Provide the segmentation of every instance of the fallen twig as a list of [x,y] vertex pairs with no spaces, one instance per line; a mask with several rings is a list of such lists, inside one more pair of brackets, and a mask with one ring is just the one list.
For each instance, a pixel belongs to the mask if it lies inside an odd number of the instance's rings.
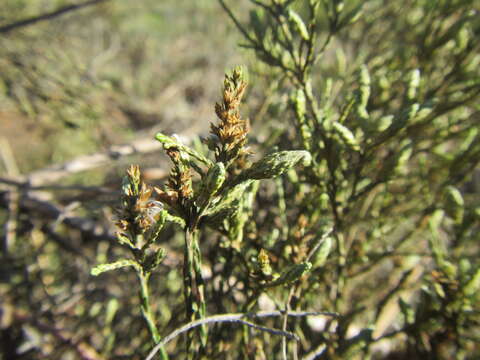
[[[265,312],[241,314],[227,314],[215,315],[191,322],[175,330],[160,341],[151,351],[148,355],[145,360],[151,360],[161,348],[176,337],[196,327],[215,323],[228,322],[238,323],[247,326],[276,335],[282,336],[289,339],[298,341],[299,339],[297,335],[290,332],[263,326],[244,320],[246,318],[258,318],[280,316],[285,315],[285,312],[281,311],[275,311],[271,312]],[[288,316],[300,317],[314,315],[339,316],[337,313],[329,312],[289,312]]]

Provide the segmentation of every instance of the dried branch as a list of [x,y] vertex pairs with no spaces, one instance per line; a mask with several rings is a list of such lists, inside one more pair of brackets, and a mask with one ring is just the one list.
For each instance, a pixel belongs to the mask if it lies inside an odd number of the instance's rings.
[[[115,240],[115,238],[109,229],[98,224],[92,220],[68,214],[64,209],[56,205],[29,194],[28,196],[22,196],[19,200],[19,207],[20,211],[25,211],[32,214],[38,213],[44,220],[58,221],[70,227],[78,230],[90,237]],[[8,203],[7,198],[7,193],[0,194],[0,204],[2,207],[6,207]]]
[[310,260],[315,254],[325,240],[333,233],[334,229],[333,227],[328,229],[327,229],[324,234],[320,237],[313,248],[311,249],[306,258],[305,261],[310,261]]
[[8,212],[7,219],[4,226],[5,230],[5,235],[4,240],[2,244],[2,249],[5,254],[9,252],[14,243],[16,238],[17,228],[18,205],[19,199],[19,193],[15,190],[11,190],[7,196],[7,208]]
[[111,147],[106,151],[88,155],[82,155],[66,163],[50,166],[21,177],[15,178],[3,177],[0,182],[11,183],[22,183],[28,187],[39,186],[56,181],[64,177],[72,174],[97,168],[103,166],[122,157],[142,153],[149,153],[161,149],[161,145],[157,140],[152,140],[148,137],[138,139],[128,144],[122,145],[115,145]]
[[82,3],[65,6],[54,11],[44,14],[31,17],[9,24],[0,27],[0,33],[7,33],[16,29],[27,26],[32,25],[39,22],[49,20],[57,17],[72,11],[80,9],[91,5],[95,5],[109,0],[90,0]]

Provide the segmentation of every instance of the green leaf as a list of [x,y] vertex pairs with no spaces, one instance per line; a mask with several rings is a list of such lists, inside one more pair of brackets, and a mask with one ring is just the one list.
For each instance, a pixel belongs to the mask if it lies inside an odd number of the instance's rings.
[[447,186],[445,190],[445,195],[444,208],[446,213],[450,217],[458,224],[462,222],[464,214],[464,200],[462,194],[456,187],[452,186]]
[[108,301],[106,309],[105,322],[106,327],[107,326],[111,326],[110,325],[113,320],[113,319],[119,308],[119,301],[115,298],[113,298]]
[[202,186],[199,195],[199,206],[202,207],[205,203],[209,201],[212,196],[214,196],[224,183],[226,176],[226,170],[224,165],[222,162],[218,162],[211,167],[209,169],[202,184]]
[[261,160],[255,163],[248,169],[241,173],[236,180],[237,183],[250,179],[254,179],[258,180],[263,179],[273,178],[281,175],[288,170],[301,162],[306,166],[310,164],[311,160],[311,155],[308,151],[300,150],[295,151],[282,151],[270,154],[266,156]]
[[116,234],[117,240],[121,245],[125,245],[132,249],[136,249],[136,247],[128,236],[128,235],[118,232]]
[[128,259],[124,259],[111,263],[101,264],[94,267],[91,271],[91,275],[96,276],[100,275],[101,273],[121,268],[131,266],[138,270],[136,271],[141,271],[141,266],[136,262],[132,260]]
[[185,222],[182,218],[168,213],[166,217],[166,221],[178,224],[179,225],[182,227],[185,227]]
[[440,233],[439,229],[443,221],[444,213],[442,210],[436,210],[430,218],[428,222],[429,228],[431,235],[429,238],[429,244],[434,258],[436,263],[440,266],[445,262],[446,251],[443,247],[441,243],[440,237]]
[[306,150],[310,150],[311,148],[312,130],[307,121],[306,113],[307,115],[306,97],[304,92],[302,89],[298,89],[293,92],[291,98],[291,102],[293,106],[302,138],[303,145]]
[[364,2],[360,2],[360,4],[358,5],[350,11],[345,13],[344,17],[340,20],[338,27],[339,29],[347,25],[352,24],[359,20],[360,18],[363,14],[363,9]]
[[480,289],[480,268],[478,268],[475,272],[471,278],[465,285],[463,289],[463,291],[467,296],[471,296],[477,294]]
[[399,297],[398,302],[398,304],[403,315],[405,323],[408,324],[412,324],[415,320],[415,313],[414,309],[408,302],[404,301],[402,297]]
[[241,200],[252,187],[256,181],[254,180],[248,180],[242,182],[223,192],[217,197],[216,201],[213,202],[206,213],[205,221],[210,224],[221,224],[226,219],[232,216],[240,209],[242,204]]
[[304,262],[302,263],[293,265],[289,267],[281,273],[280,277],[271,283],[267,284],[268,287],[281,285],[284,284],[288,284],[294,282],[311,270],[312,266],[311,262]]
[[173,137],[168,136],[158,132],[155,136],[155,139],[162,143],[165,150],[167,150],[170,148],[178,148],[178,150],[185,153],[189,155],[208,166],[212,166],[212,162],[204,156],[189,147],[182,144],[176,139]]

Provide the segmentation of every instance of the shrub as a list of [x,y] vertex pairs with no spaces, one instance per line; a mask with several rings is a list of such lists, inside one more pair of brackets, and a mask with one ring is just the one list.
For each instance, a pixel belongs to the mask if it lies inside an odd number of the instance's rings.
[[[90,247],[77,254],[63,241],[47,242],[44,233],[59,237],[51,225],[41,232],[31,231],[30,242],[16,242],[14,252],[5,257],[12,278],[4,302],[9,305],[32,296],[43,301],[29,304],[32,314],[41,314],[41,320],[18,311],[11,316],[44,330],[83,359],[121,358],[150,359],[354,359],[383,358],[472,359],[480,357],[479,299],[480,278],[479,255],[480,213],[478,174],[480,157],[479,110],[480,79],[479,6],[472,0],[386,2],[382,1],[294,0],[249,0],[248,5],[218,0],[222,8],[242,38],[240,45],[252,55],[248,88],[246,69],[239,67],[226,74],[220,99],[214,107],[218,120],[211,124],[209,136],[183,142],[179,137],[159,132],[156,136],[172,165],[164,185],[147,184],[139,165],[130,165],[122,183],[120,205],[115,216],[117,230],[114,247],[99,241],[95,254]],[[62,319],[61,325],[67,317],[74,334],[45,325],[45,319]],[[69,264],[58,244],[75,254],[76,268],[90,267],[93,278]],[[3,343],[14,339],[15,321],[0,333]],[[242,98],[251,107],[251,122],[241,115]],[[9,210],[13,213],[17,199],[12,197]],[[14,306],[1,305],[5,313]]]

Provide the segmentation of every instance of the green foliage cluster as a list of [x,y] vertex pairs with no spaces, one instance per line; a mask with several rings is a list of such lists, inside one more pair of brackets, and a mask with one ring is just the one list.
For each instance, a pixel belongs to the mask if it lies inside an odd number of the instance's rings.
[[[57,248],[35,231],[29,243],[18,245],[17,253],[25,253],[29,246],[51,248],[53,263],[27,257],[12,263],[19,267],[32,263],[41,268],[38,282],[45,284],[68,281],[71,289],[79,286],[95,299],[96,308],[74,307],[81,335],[63,345],[74,347],[79,358],[276,359],[374,359],[381,358],[474,359],[480,357],[480,266],[479,262],[480,204],[478,177],[480,157],[479,103],[480,95],[480,8],[474,0],[423,1],[249,0],[249,10],[224,0],[218,2],[242,37],[240,45],[254,55],[248,89],[244,68],[236,68],[225,76],[221,97],[214,108],[219,121],[211,124],[209,137],[185,145],[178,137],[158,133],[156,137],[173,166],[163,187],[145,184],[139,165],[130,167],[123,181],[120,206],[116,215],[116,245],[103,243],[79,256],[91,259],[82,263],[84,272],[65,278],[55,278],[62,269],[71,269]],[[263,92],[264,103],[252,111],[252,129],[240,112],[243,96],[247,106],[256,91]],[[10,303],[26,294],[11,292]],[[31,287],[38,293],[53,287]]]
[[[173,165],[165,189],[155,188],[160,200],[149,200],[153,190],[141,181],[140,168],[132,166],[124,180],[123,192],[124,200],[119,215],[118,226],[120,230],[117,235],[120,244],[125,244],[131,248],[134,260],[123,259],[112,263],[99,265],[92,270],[93,275],[131,265],[138,274],[141,286],[142,311],[155,343],[161,341],[154,313],[151,308],[148,281],[151,273],[161,262],[166,254],[164,248],[151,249],[159,237],[160,232],[168,220],[182,226],[185,238],[183,276],[186,317],[191,323],[206,318],[208,299],[204,289],[213,290],[207,284],[202,273],[202,256],[200,242],[202,225],[208,225],[222,234],[229,243],[222,248],[230,250],[232,256],[244,259],[244,281],[258,273],[258,284],[246,287],[244,293],[250,297],[244,306],[244,312],[251,310],[257,301],[262,289],[293,283],[309,271],[313,265],[306,261],[286,267],[279,275],[274,277],[269,266],[269,256],[263,252],[263,262],[248,260],[250,246],[243,244],[245,218],[252,212],[253,199],[259,188],[259,180],[273,178],[281,175],[302,161],[307,166],[310,162],[309,151],[296,150],[275,152],[252,164],[245,159],[248,153],[246,146],[248,125],[240,116],[239,107],[246,85],[241,67],[225,77],[222,102],[216,104],[215,110],[221,123],[211,126],[211,137],[204,141],[214,154],[214,161],[193,149],[180,143],[177,139],[158,133],[155,138],[161,142]],[[189,332],[186,349],[188,358],[211,357],[219,349],[215,337],[209,343],[207,328],[202,324],[199,343],[196,347],[194,331]],[[168,358],[165,348],[161,347],[161,358]],[[230,263],[224,271],[235,271]]]

